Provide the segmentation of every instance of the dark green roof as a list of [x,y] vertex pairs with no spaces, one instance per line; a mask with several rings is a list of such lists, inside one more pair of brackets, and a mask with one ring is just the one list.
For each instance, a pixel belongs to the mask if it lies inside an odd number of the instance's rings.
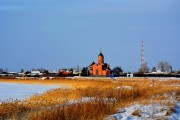
[[102,53],[101,53],[97,56],[101,56],[104,57]]
[[93,61],[90,66],[94,65],[96,63]]

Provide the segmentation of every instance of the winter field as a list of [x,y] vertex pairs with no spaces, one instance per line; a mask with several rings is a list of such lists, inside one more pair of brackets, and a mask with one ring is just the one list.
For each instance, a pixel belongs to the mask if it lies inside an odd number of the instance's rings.
[[38,80],[28,79],[24,80],[16,79],[0,79],[0,119],[35,120],[102,120],[161,120],[180,120],[180,79],[176,78],[117,78],[113,79],[107,78],[90,78],[74,77],[72,78],[61,78],[50,80]]
[[0,82],[0,101],[5,101],[9,99],[17,99],[21,100],[29,97],[33,95],[40,94],[41,94],[50,89],[57,88],[60,86],[56,85],[50,85],[48,86],[36,84],[24,84],[12,83]]

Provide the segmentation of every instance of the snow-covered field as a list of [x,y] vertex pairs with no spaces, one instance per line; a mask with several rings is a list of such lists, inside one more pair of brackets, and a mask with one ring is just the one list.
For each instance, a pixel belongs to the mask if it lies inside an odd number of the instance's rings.
[[169,106],[158,104],[159,103],[153,104],[146,104],[148,105],[136,104],[125,108],[119,109],[119,110],[117,114],[114,114],[106,118],[106,120],[113,120],[111,119],[120,120],[152,120],[163,119],[168,120],[166,119],[173,120],[180,120],[180,103],[179,101],[176,105],[175,109],[175,113],[174,111],[171,111],[171,107]]
[[132,79],[137,80],[146,78],[146,79],[150,80],[154,80],[154,79],[162,81],[175,80],[180,80],[180,78],[172,77],[134,77],[130,78],[122,77],[112,77],[114,78],[106,77],[88,77],[77,76],[73,77],[67,77],[65,78],[72,79],[107,79],[120,80],[124,80],[125,78],[128,79]]
[[12,83],[0,82],[0,101],[4,101],[8,99],[17,99],[21,100],[25,98],[29,97],[35,94],[41,94],[50,89],[61,87],[60,85],[51,85],[45,86],[47,85],[33,84],[24,84]]
[[[127,105],[123,108],[117,108],[115,113],[111,113],[111,115],[106,116],[105,115],[104,120],[180,120],[180,95],[179,91],[176,90],[176,92],[166,92],[162,94],[153,95],[148,99],[143,99],[138,101],[130,102],[132,103]],[[56,88],[69,88],[73,90],[72,87],[65,84],[62,84],[56,83],[53,85],[34,84],[12,83],[4,82],[0,82],[0,103],[9,99],[13,99],[13,100],[17,99],[22,100],[26,98],[33,96],[31,95],[41,94],[47,91],[48,90]],[[106,101],[112,102],[112,103],[117,101],[114,97],[112,98],[102,97],[104,98],[98,98],[86,96],[82,96],[81,98],[75,99],[71,99],[67,101],[64,102],[66,103],[58,104],[58,103],[53,106],[48,106],[47,109],[51,109],[54,107],[60,107],[65,104],[70,105],[78,103],[83,103],[101,100]],[[148,78],[148,79],[153,81],[153,82],[150,81],[147,88],[150,88],[155,86],[164,87],[173,87],[171,88],[176,89],[180,87],[179,81],[168,82],[161,85],[152,78]],[[118,90],[126,90],[128,94],[129,91],[130,92],[136,88],[133,85],[129,84],[125,85],[119,84],[115,82],[124,78],[115,78],[115,80],[110,82],[114,83],[112,84],[117,84],[117,86],[114,86],[113,89]],[[163,78],[158,80],[158,81],[162,81],[169,80],[169,78],[167,79]],[[82,77],[80,77],[74,77],[70,79],[78,79]],[[50,97],[48,98],[52,98],[52,93]],[[179,78],[175,80],[180,80]],[[137,80],[135,79],[133,78],[133,80]],[[97,79],[99,78],[94,78]]]
[[117,113],[109,116],[104,119],[107,120],[180,120],[180,102],[179,102],[175,100],[170,100],[161,101],[163,100],[158,101],[159,100],[155,101],[149,101],[149,103],[147,104],[136,103],[127,107],[123,108],[119,108]]

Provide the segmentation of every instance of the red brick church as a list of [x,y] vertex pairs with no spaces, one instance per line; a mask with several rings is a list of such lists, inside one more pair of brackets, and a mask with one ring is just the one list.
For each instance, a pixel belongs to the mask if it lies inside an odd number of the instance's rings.
[[106,63],[104,63],[104,57],[102,53],[102,51],[100,51],[100,54],[98,56],[98,63],[92,62],[92,64],[90,66],[90,76],[110,76],[110,72],[111,70],[109,66],[111,66]]

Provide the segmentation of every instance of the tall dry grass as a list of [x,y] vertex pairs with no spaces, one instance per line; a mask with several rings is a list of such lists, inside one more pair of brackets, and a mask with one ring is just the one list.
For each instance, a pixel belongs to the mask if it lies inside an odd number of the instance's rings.
[[84,102],[86,103],[82,102],[74,103],[70,105],[63,105],[60,107],[52,108],[51,110],[47,111],[40,112],[30,117],[30,119],[35,120],[49,120],[47,119],[56,120],[96,120],[94,119],[98,120],[103,119],[104,115],[112,113],[114,109],[114,104],[111,104],[113,103],[102,100],[92,100],[94,101]]
[[[138,101],[148,100],[153,99],[161,99],[159,100],[167,99],[167,96],[164,96],[164,93],[170,93],[174,92],[179,96],[180,87],[174,86],[169,85],[179,85],[180,81],[176,81],[172,80],[168,81],[160,81],[155,79],[151,80],[145,79],[122,79],[117,81],[105,79],[89,79],[91,80],[83,79],[78,79],[74,80],[68,79],[58,79],[60,80],[47,81],[43,81],[47,84],[63,84],[71,86],[71,88],[65,89],[59,88],[51,90],[41,95],[35,95],[25,100],[16,102],[10,101],[0,104],[0,118],[11,118],[16,119],[20,118],[25,119],[37,119],[42,120],[46,119],[53,120],[61,119],[66,120],[80,120],[89,119],[94,120],[98,119],[103,119],[104,116],[111,114],[115,112],[117,108],[126,106],[131,103]],[[90,100],[87,101],[82,101],[81,98],[86,98]],[[73,100],[80,100],[73,102],[71,104],[68,102]],[[27,82],[34,82],[34,80],[30,80]],[[42,81],[35,81],[38,82],[44,82]]]
[[26,112],[30,110],[30,108],[20,102],[19,100],[15,100],[9,99],[9,100],[1,102],[0,105],[0,120],[3,120],[11,118],[15,119],[19,119],[22,118],[22,117],[25,113]]

